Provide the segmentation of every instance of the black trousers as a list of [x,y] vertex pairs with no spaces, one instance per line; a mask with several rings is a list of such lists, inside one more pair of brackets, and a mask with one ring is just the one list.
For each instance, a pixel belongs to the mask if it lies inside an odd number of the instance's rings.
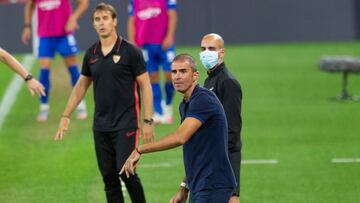
[[98,165],[100,171],[102,176],[105,187],[106,198],[108,203],[124,203],[124,199],[121,188],[120,178],[125,184],[128,192],[133,203],[145,203],[145,197],[143,188],[140,180],[137,174],[128,178],[124,175],[119,178],[118,174],[126,160],[131,153],[135,148],[137,143],[138,137],[138,129],[127,129],[113,132],[105,132],[93,131],[94,133],[95,147]]
[[229,149],[228,154],[231,166],[233,170],[237,184],[237,186],[233,192],[233,194],[237,194],[235,195],[240,196],[240,172],[241,154],[241,150],[231,151]]

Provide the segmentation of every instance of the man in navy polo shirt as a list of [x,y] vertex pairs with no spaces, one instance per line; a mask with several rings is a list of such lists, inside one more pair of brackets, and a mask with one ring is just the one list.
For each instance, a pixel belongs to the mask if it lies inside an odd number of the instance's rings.
[[154,142],[139,146],[134,150],[121,169],[120,174],[125,173],[128,177],[135,172],[136,165],[140,158],[141,154],[170,149],[178,146],[183,145],[183,154],[186,176],[185,180],[181,183],[180,191],[176,193],[170,202],[185,202],[189,191],[190,191],[190,203],[227,203],[236,185],[235,178],[228,158],[227,149],[227,123],[225,114],[222,106],[214,93],[197,85],[198,73],[194,59],[189,54],[180,54],[174,58],[171,69],[172,75],[172,82],[176,90],[183,94],[183,100],[179,107],[181,118],[181,125],[176,131]]

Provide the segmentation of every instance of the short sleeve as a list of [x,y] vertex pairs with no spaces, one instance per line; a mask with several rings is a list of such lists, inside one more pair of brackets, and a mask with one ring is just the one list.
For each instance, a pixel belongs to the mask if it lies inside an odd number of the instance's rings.
[[130,16],[134,16],[134,0],[129,0],[128,11],[128,15]]
[[90,69],[89,62],[88,64],[89,60],[89,54],[87,51],[83,58],[83,62],[82,67],[81,74],[85,76],[91,77],[92,75]]
[[186,117],[193,117],[204,123],[208,120],[216,113],[217,109],[218,108],[219,108],[214,101],[215,98],[212,98],[211,96],[204,93],[199,93],[199,94],[194,97],[196,98],[192,98],[191,102],[188,109]]
[[167,0],[167,10],[175,10],[176,9],[177,1],[178,0]]
[[143,57],[142,53],[140,49],[134,47],[134,49],[131,49],[131,55],[132,63],[131,61],[133,75],[136,77],[146,72],[146,64]]

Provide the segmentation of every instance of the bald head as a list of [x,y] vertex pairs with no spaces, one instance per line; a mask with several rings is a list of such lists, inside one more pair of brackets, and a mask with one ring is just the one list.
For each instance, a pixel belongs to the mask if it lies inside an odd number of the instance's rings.
[[[219,35],[214,33],[209,33],[211,34],[207,34],[202,38],[201,43],[201,51],[202,53],[206,53],[205,51],[217,52],[218,56],[218,59],[217,64],[219,64],[223,62],[223,59],[225,55],[224,42],[223,38]],[[207,66],[212,67],[214,66],[207,64],[208,65],[204,65],[204,63],[208,63],[202,61],[204,67]]]
[[217,50],[218,49],[220,49],[224,48],[224,42],[223,38],[219,35],[215,33],[209,33],[211,34],[206,34],[202,39],[202,41],[207,41],[211,42],[215,45],[216,45]]

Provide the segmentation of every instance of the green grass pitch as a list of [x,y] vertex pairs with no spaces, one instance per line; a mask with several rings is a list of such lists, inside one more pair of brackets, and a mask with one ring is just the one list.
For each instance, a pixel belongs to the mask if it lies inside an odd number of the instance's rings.
[[[243,129],[242,133],[243,147],[243,160],[274,159],[278,160],[278,164],[243,164],[241,170],[241,203],[353,203],[360,202],[360,163],[335,164],[330,161],[334,158],[360,158],[360,102],[347,101],[338,102],[328,99],[339,94],[341,87],[341,75],[322,72],[317,67],[318,59],[323,55],[347,55],[360,56],[360,42],[355,42],[347,43],[323,43],[248,45],[227,45],[225,61],[227,65],[241,83],[243,91]],[[49,121],[45,123],[37,123],[35,119],[38,109],[38,100],[30,96],[24,86],[21,91],[0,132],[0,203],[96,203],[105,202],[102,182],[96,163],[91,127],[91,119],[84,121],[72,120],[69,133],[61,143],[53,141],[60,116],[70,92],[70,82],[62,61],[59,56],[53,65],[52,74],[53,87],[50,97],[51,112]],[[144,186],[148,203],[163,203],[168,202],[173,193],[177,190],[184,174],[181,147],[173,150],[143,155],[138,170]],[[175,95],[175,125],[156,126],[156,137],[161,137],[176,129],[179,119],[177,106],[181,99],[180,94]],[[14,74],[0,63],[0,100]],[[349,93],[360,95],[360,75],[349,75]],[[198,60],[198,47],[179,47],[177,53],[190,53]],[[91,116],[93,112],[92,89],[86,97]],[[200,83],[202,84],[206,74],[198,62],[200,73]],[[34,73],[38,71],[38,64],[35,64]],[[126,193],[127,203],[129,198]]]

